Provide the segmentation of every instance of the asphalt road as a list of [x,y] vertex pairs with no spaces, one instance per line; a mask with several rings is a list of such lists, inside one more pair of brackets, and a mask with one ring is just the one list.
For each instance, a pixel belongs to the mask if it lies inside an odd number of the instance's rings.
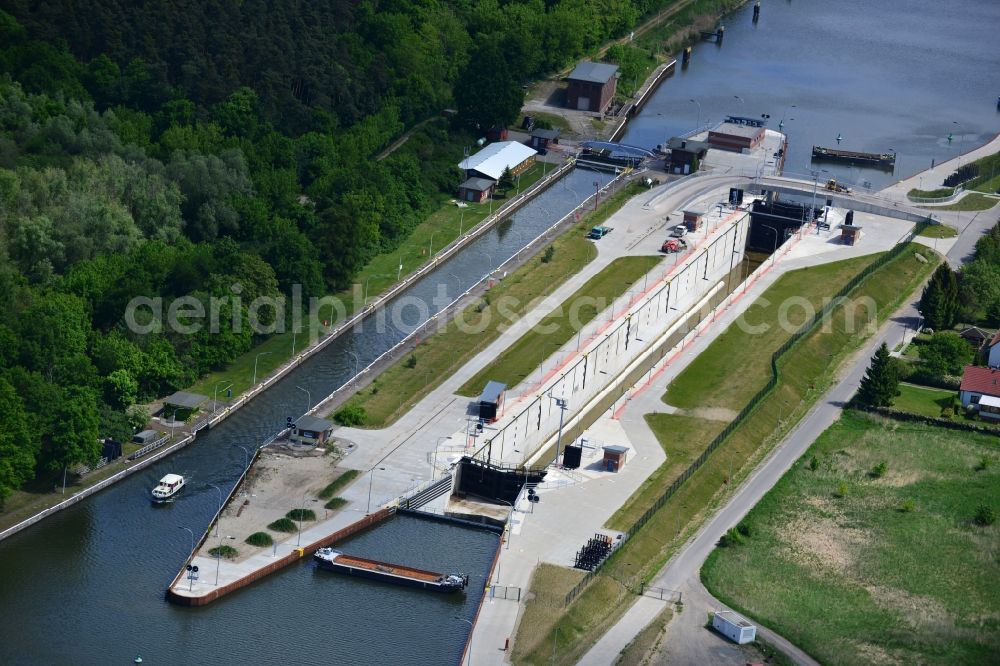
[[[707,663],[698,661],[709,657],[715,663],[722,663],[713,643],[723,641],[704,630],[705,612],[725,606],[712,597],[702,585],[699,573],[702,565],[721,536],[743,518],[826,429],[838,419],[845,404],[854,395],[875,350],[884,341],[893,349],[908,333],[912,335],[920,321],[916,306],[919,294],[915,294],[913,299],[900,308],[844,367],[840,380],[820,400],[750,476],[719,511],[666,566],[653,582],[652,586],[686,592],[684,613],[668,627],[664,656],[668,663]],[[960,235],[946,254],[949,265],[956,267],[970,260],[975,244],[1000,218],[1000,206],[980,213],[941,213],[941,222],[958,228]],[[601,640],[581,663],[609,656],[622,648],[617,645],[636,633],[661,609],[663,604],[643,597],[604,638],[616,637],[613,641]],[[799,664],[812,665],[818,663],[785,639],[758,625],[758,633]]]

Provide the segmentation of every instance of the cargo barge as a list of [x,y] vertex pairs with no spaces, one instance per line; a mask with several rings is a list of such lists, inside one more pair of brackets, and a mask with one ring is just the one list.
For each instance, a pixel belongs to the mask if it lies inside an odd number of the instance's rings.
[[443,574],[351,556],[330,548],[319,548],[312,557],[317,566],[336,572],[413,587],[448,593],[464,590],[468,584],[469,578],[467,574]]
[[841,150],[816,146],[812,146],[812,160],[839,162],[862,166],[868,166],[888,170],[893,170],[895,165],[896,153],[871,153]]

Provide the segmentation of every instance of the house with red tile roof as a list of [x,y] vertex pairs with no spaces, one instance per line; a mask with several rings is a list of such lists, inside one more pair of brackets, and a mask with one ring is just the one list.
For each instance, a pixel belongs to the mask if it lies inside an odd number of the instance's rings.
[[1000,421],[1000,368],[983,367],[970,365],[965,367],[960,388],[960,397],[963,408],[974,407],[983,419]]

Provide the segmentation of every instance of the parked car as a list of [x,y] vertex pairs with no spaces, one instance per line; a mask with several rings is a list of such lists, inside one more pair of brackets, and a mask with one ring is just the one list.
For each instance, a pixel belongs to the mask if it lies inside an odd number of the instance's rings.
[[599,240],[613,231],[613,228],[604,226],[594,226],[588,234],[588,238],[596,240]]
[[685,236],[688,231],[685,225],[681,224],[673,227],[671,232],[671,236],[675,238],[681,238]]

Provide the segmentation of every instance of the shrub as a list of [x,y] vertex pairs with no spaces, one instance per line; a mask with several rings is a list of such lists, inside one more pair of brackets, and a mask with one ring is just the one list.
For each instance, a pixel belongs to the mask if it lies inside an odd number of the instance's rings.
[[743,537],[748,538],[752,536],[752,529],[746,522],[742,522],[737,525],[736,529],[739,535]]
[[874,479],[882,478],[886,474],[887,470],[887,463],[884,461],[882,461],[873,468],[869,474],[870,477]]
[[348,503],[344,498],[338,496],[331,499],[325,504],[325,508],[329,510],[336,510]]
[[905,513],[909,513],[914,512],[916,508],[916,502],[912,499],[907,499],[899,506],[899,511]]
[[733,546],[742,542],[743,537],[738,528],[730,528],[719,540],[717,543],[718,546],[723,548]]
[[542,263],[549,263],[553,259],[555,252],[555,246],[549,245],[542,254],[541,259]]
[[296,508],[291,510],[286,514],[286,518],[296,521],[302,520],[313,521],[316,519],[314,511],[310,509]]
[[979,461],[976,467],[975,466],[975,471],[985,471],[991,466],[992,462],[990,458],[986,456],[982,456]]
[[946,407],[941,410],[941,415],[940,413],[941,418],[950,419],[954,416],[954,409],[951,407]]
[[333,420],[340,425],[351,427],[364,425],[367,419],[367,414],[365,409],[359,405],[348,404],[343,407],[334,414]]
[[273,545],[273,540],[271,536],[265,532],[255,532],[245,539],[246,543],[253,546],[261,547]]
[[814,472],[818,469],[819,465],[818,460],[816,456],[812,456],[809,463],[809,469]]
[[294,522],[286,517],[277,520],[268,525],[268,529],[276,531],[289,533],[296,532],[298,528],[295,522]]
[[838,498],[842,498],[846,497],[849,491],[849,487],[846,481],[841,481],[838,485],[837,490],[833,495]]
[[404,363],[404,367],[410,369],[414,368],[417,364],[417,358],[415,354],[411,354]]
[[220,545],[209,550],[209,553],[214,557],[224,557],[228,559],[235,559],[238,555],[238,550],[228,545]]
[[981,505],[977,508],[974,520],[975,524],[982,526],[988,526],[993,524],[996,518],[994,510],[989,505]]
[[318,493],[319,499],[328,499],[334,496],[340,489],[344,487],[360,474],[360,470],[350,469],[347,470],[326,486],[323,490]]
[[373,383],[370,390],[370,394],[373,395],[377,395],[379,391],[379,386],[375,383]]

